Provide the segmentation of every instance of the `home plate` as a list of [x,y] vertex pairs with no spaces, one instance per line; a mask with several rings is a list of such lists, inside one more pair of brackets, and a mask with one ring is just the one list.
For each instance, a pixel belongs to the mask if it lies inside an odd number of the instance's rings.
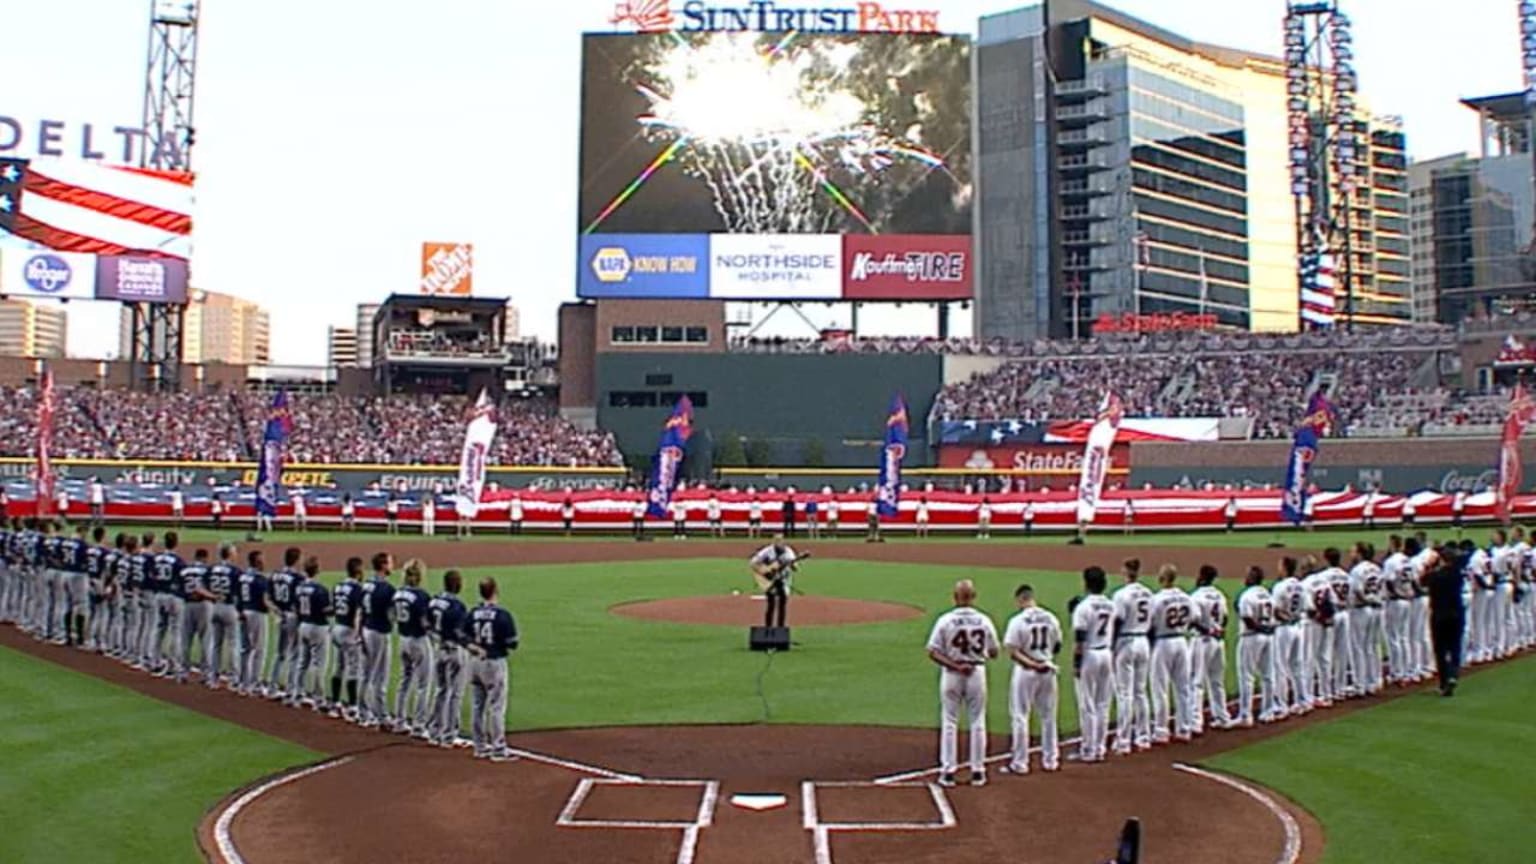
[[765,811],[786,806],[787,802],[787,796],[782,794],[764,793],[742,793],[731,796],[730,803],[734,806],[753,811]]

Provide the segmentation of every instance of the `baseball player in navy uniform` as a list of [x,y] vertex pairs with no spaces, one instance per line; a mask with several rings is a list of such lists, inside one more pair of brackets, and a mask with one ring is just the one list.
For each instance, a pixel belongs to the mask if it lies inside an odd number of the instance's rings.
[[87,566],[92,599],[87,645],[89,649],[104,654],[108,651],[114,616],[116,611],[114,569],[118,547],[108,547],[104,544],[106,529],[98,525],[92,532],[92,544],[87,551]]
[[387,713],[387,692],[390,676],[390,637],[393,627],[393,586],[388,582],[393,563],[389,553],[376,553],[371,560],[372,574],[362,587],[363,671],[361,711],[361,726],[370,729],[378,728],[390,720]]
[[60,645],[68,644],[64,633],[64,622],[67,603],[67,591],[61,542],[63,538],[53,533],[55,527],[50,523],[44,523],[43,528],[44,539],[43,550],[45,591],[43,598],[43,627],[44,637]]
[[513,616],[497,604],[498,596],[497,583],[493,578],[481,581],[479,590],[482,602],[470,615],[470,680],[472,700],[472,725],[475,756],[497,762],[510,761],[515,758],[508,750],[505,743],[505,719],[507,695],[508,655],[519,647],[519,636]]
[[326,709],[322,683],[325,669],[326,647],[329,637],[330,592],[317,578],[320,568],[318,557],[310,556],[303,564],[304,579],[294,588],[294,607],[299,619],[299,654],[295,684],[290,690],[290,700],[319,711]]
[[[344,716],[349,720],[357,718],[358,684],[362,671],[362,639],[360,628],[362,605],[362,586],[363,560],[353,556],[345,561],[346,577],[331,594],[334,617],[331,632],[334,662],[331,684],[330,717],[337,718]],[[343,680],[346,684],[346,708],[343,712],[342,689]]]
[[167,532],[164,539],[164,550],[155,557],[154,568],[157,597],[157,616],[151,651],[151,661],[157,677],[166,677],[179,672],[180,663],[176,653],[181,643],[181,628],[185,602],[182,596],[181,572],[185,564],[177,550],[179,538],[175,532]]
[[270,698],[277,699],[285,698],[297,665],[297,652],[298,620],[293,604],[293,590],[299,577],[297,568],[302,556],[302,551],[294,546],[285,550],[283,567],[269,575],[269,587],[278,630],[274,656],[268,688]]
[[235,546],[225,543],[218,548],[218,561],[208,569],[206,588],[212,596],[209,633],[205,652],[204,683],[211,689],[217,689],[221,676],[227,675],[226,658],[230,658],[232,666],[238,668],[238,652],[239,614],[237,605],[240,570],[234,559]]
[[428,617],[435,643],[435,693],[432,710],[431,733],[433,743],[443,747],[454,746],[465,740],[460,737],[461,717],[460,707],[467,674],[468,611],[459,596],[462,589],[462,578],[459,570],[448,570],[443,576],[444,590],[434,597],[429,604]]
[[150,669],[150,651],[149,644],[154,635],[158,607],[155,587],[155,533],[146,533],[141,536],[132,564],[132,577],[137,586],[138,610],[134,639],[135,669],[142,671]]
[[427,637],[427,618],[431,598],[421,585],[425,565],[418,559],[411,559],[403,568],[404,585],[393,594],[394,616],[399,635],[399,648],[402,664],[400,678],[394,704],[395,725],[393,731],[425,738],[430,704],[430,691],[433,669],[431,645]]
[[253,549],[247,556],[248,567],[238,576],[237,605],[241,621],[241,651],[236,691],[245,696],[261,695],[266,646],[269,605],[269,583],[266,576],[262,552]]
[[119,552],[114,562],[115,578],[117,593],[115,598],[117,610],[114,616],[114,629],[111,635],[112,656],[126,664],[134,661],[133,636],[137,628],[138,608],[138,586],[133,582],[132,571],[137,549],[137,538],[131,535],[119,535]]
[[14,608],[14,594],[19,574],[15,566],[11,553],[12,523],[8,521],[0,522],[0,622],[11,623],[15,621]]
[[61,539],[62,567],[64,575],[64,592],[68,608],[64,610],[63,629],[66,644],[85,645],[90,606],[90,578],[88,570],[87,552],[89,548],[86,524],[77,525],[75,537]]
[[[211,615],[211,603],[216,597],[207,587],[209,572],[209,555],[207,549],[197,549],[194,554],[193,562],[183,567],[180,574],[183,614],[180,629],[180,667],[176,676],[179,683],[186,683],[189,671],[195,668],[207,670],[209,656],[208,631]],[[193,646],[195,641],[202,654],[201,663],[197,662]]]

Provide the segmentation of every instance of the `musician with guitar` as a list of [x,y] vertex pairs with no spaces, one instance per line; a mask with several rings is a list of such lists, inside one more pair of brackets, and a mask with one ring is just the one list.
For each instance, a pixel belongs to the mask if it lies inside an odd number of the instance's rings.
[[766,596],[765,627],[785,627],[788,597],[792,587],[792,578],[799,561],[809,557],[809,553],[798,554],[783,541],[782,535],[775,535],[774,542],[758,550],[748,561],[753,577]]

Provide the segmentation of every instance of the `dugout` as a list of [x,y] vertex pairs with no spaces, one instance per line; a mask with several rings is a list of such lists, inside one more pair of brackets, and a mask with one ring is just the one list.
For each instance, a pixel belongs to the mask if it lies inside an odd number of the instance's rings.
[[379,394],[470,395],[484,388],[494,392],[500,391],[511,359],[505,340],[506,299],[425,295],[392,295],[381,304],[374,318],[371,335],[374,363],[374,382]]

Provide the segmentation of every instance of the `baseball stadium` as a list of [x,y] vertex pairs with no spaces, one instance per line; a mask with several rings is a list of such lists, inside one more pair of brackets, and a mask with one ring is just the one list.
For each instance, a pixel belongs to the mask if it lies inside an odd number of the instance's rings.
[[[1289,3],[1265,50],[1209,45],[1092,0],[1045,0],[964,22],[947,7],[626,1],[559,38],[579,65],[578,146],[567,280],[556,288],[474,272],[506,238],[424,243],[406,289],[311,284],[283,315],[321,317],[328,292],[357,305],[356,327],[331,325],[324,366],[278,366],[263,349],[221,360],[212,334],[266,328],[266,312],[216,303],[219,214],[195,193],[247,168],[214,158],[196,172],[192,117],[201,5],[153,3],[140,152],[58,158],[1,115],[0,284],[0,861],[261,863],[485,860],[535,864],[858,864],[1025,861],[1046,864],[1348,864],[1530,861],[1536,631],[1536,490],[1524,477],[1536,408],[1525,380],[1536,368],[1535,45],[1525,36],[1526,91],[1461,100],[1483,155],[1410,160],[1403,119],[1366,110],[1347,2]],[[85,306],[120,315],[120,353],[10,348],[5,304],[22,304],[28,334]],[[532,292],[549,295],[549,321],[531,321]]]

